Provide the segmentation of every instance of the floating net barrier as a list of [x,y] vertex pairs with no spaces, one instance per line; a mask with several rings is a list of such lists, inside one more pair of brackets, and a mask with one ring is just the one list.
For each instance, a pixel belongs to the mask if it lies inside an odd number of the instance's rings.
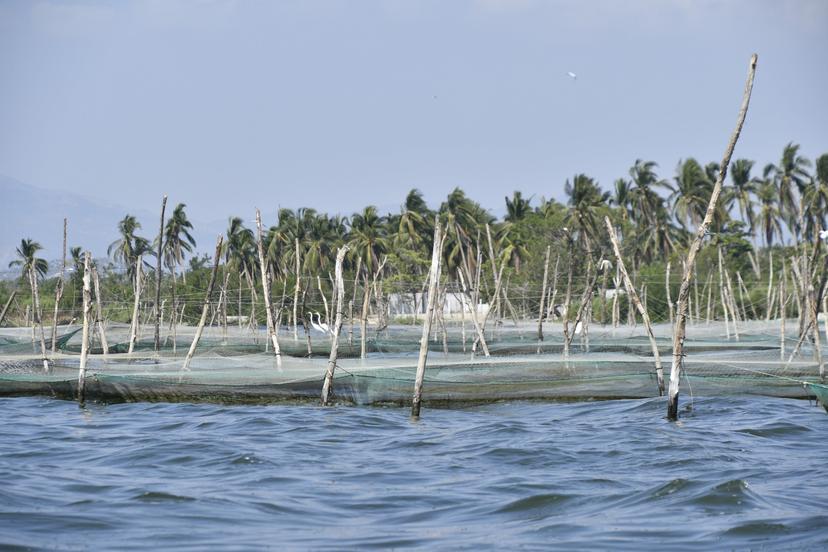
[[[535,324],[495,330],[490,345],[492,356],[470,355],[473,336],[467,329],[466,353],[452,352],[462,347],[461,337],[455,327],[445,335],[449,353],[444,353],[442,335],[431,341],[424,386],[424,400],[427,404],[442,405],[510,400],[577,400],[657,397],[656,379],[650,345],[643,328],[592,326],[588,338],[574,337],[570,356],[563,356],[560,324],[547,324],[545,341],[538,343]],[[318,402],[328,358],[307,355],[307,343],[303,333],[295,342],[291,330],[281,329],[282,360],[265,351],[266,331],[208,327],[188,371],[182,367],[194,328],[177,328],[175,353],[168,333],[163,334],[161,352],[153,352],[146,327],[139,342],[148,346],[129,353],[91,354],[87,365],[86,392],[88,399],[110,402],[133,401],[205,401],[229,403]],[[711,396],[754,394],[779,397],[812,398],[818,394],[802,382],[819,383],[819,367],[809,343],[804,343],[793,361],[787,359],[796,346],[796,339],[785,339],[786,353],[782,355],[778,321],[741,323],[739,340],[727,338],[721,322],[688,327],[685,367],[689,385],[682,382],[683,393]],[[348,328],[344,327],[334,384],[334,395],[337,402],[359,404],[403,404],[411,401],[421,327],[393,327],[380,333],[372,332],[369,341],[374,344],[366,359],[348,358]],[[58,333],[66,339],[60,353],[51,358],[49,372],[43,370],[40,354],[32,352],[30,329],[7,331],[0,333],[0,395],[45,395],[68,399],[76,398],[80,355],[72,353],[80,338],[76,328],[61,328]],[[666,376],[669,380],[671,326],[664,324],[654,327]],[[113,326],[107,328],[109,343],[128,343],[129,327]],[[310,336],[314,352],[329,350],[329,338],[321,334]],[[359,335],[355,334],[350,350],[359,354]],[[16,352],[22,341],[28,348],[26,353]],[[795,321],[789,321],[790,334],[795,335]],[[297,357],[287,353],[295,348]]]

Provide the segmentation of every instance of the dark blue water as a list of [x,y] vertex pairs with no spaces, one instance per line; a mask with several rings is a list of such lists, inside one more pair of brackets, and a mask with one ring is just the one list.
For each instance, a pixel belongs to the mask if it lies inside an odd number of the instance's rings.
[[231,407],[212,405],[164,404],[89,405],[85,410],[70,402],[34,398],[0,399],[0,548],[87,549],[173,548],[178,549],[318,548],[531,549],[565,548],[688,549],[828,549],[828,414],[807,402],[767,398],[700,399],[678,424],[665,421],[662,400],[640,400],[569,404],[507,403],[457,410],[425,410],[420,422],[411,422],[405,409],[292,406]]

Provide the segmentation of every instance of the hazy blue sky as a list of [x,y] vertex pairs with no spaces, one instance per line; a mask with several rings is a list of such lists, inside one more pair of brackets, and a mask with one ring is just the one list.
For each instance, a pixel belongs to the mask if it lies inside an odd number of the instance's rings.
[[760,57],[751,111],[735,156],[775,162],[787,141],[799,142],[810,159],[828,151],[828,1],[534,1],[530,0],[318,1],[147,0],[127,2],[0,1],[0,172],[32,185],[65,190],[154,212],[164,192],[190,206],[192,218],[210,220],[263,208],[310,206],[347,214],[370,202],[395,211],[409,188],[420,187],[434,206],[456,185],[497,213],[502,212],[503,196],[518,188],[528,195],[563,198],[563,182],[579,171],[592,175],[608,190],[638,157],[658,161],[661,174],[671,178],[679,158],[693,155],[704,162],[719,159],[735,120],[750,54],[756,50]]

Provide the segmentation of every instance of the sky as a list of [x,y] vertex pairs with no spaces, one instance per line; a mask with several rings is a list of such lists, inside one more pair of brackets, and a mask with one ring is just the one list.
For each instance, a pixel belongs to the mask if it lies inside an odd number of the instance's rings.
[[639,158],[658,162],[660,176],[672,179],[678,160],[692,156],[705,163],[720,159],[735,122],[751,53],[760,54],[753,98],[736,156],[754,159],[759,167],[779,159],[783,146],[793,140],[811,160],[828,151],[828,32],[828,2],[821,0],[572,1],[510,0],[300,0],[296,1],[172,0],[96,1],[0,0],[0,174],[43,188],[70,191],[131,209],[157,211],[162,194],[187,205],[191,220],[226,220],[227,216],[305,206],[347,215],[371,203],[385,212],[396,211],[410,188],[419,188],[434,208],[457,185],[495,214],[503,213],[504,197],[519,189],[527,196],[564,199],[564,182],[579,172],[593,176],[607,190]]

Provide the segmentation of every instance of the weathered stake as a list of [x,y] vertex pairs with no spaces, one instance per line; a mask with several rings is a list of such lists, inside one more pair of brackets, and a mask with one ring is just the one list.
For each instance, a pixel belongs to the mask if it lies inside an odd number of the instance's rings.
[[204,326],[206,322],[211,301],[211,297],[215,283],[218,269],[223,241],[223,237],[219,236],[217,242],[214,258],[214,262],[202,309],[202,313],[192,342],[189,349],[183,365],[183,370],[189,370],[189,365],[193,356],[203,331]]
[[78,381],[78,400],[81,405],[85,402],[85,376],[89,352],[90,330],[90,325],[92,317],[91,282],[91,272],[90,268],[91,260],[91,254],[87,251],[84,255],[83,293],[83,323],[81,353]]
[[687,309],[687,299],[696,258],[713,217],[732,154],[746,117],[750,99],[758,56],[754,53],[749,64],[749,69],[742,102],[734,131],[731,137],[722,160],[718,177],[713,188],[705,216],[697,231],[688,253],[687,260],[678,297],[675,327],[673,335],[673,354],[668,398],[667,415],[668,419],[674,420],[678,418],[678,407],[679,385],[683,364]]
[[342,272],[342,267],[345,255],[349,249],[348,246],[344,246],[339,249],[336,259],[335,271],[336,293],[336,310],[330,354],[322,391],[321,401],[323,406],[327,406],[330,398],[333,384],[333,380],[338,354],[338,344],[342,325],[344,294],[344,284]]
[[63,241],[61,273],[57,283],[56,290],[54,310],[53,317],[51,347],[51,354],[55,356],[57,337],[57,321],[59,310],[59,306],[64,290],[64,281],[66,266],[67,234],[67,228],[68,222],[66,218],[63,219]]
[[273,311],[271,299],[271,287],[270,276],[265,259],[263,243],[263,236],[260,210],[256,209],[257,239],[257,246],[266,312],[268,336],[272,343],[275,355],[279,358],[281,354],[277,336],[276,327],[276,323],[273,316]]
[[642,317],[649,339],[654,358],[659,395],[663,397],[665,389],[662,366],[659,352],[648,313],[641,302],[626,270],[620,250],[615,231],[608,217],[605,217],[605,224],[607,228],[619,269],[621,273],[628,296]]
[[428,340],[435,309],[437,287],[440,275],[443,239],[441,226],[439,220],[435,220],[435,230],[429,281],[426,313],[424,321],[417,367],[411,413],[411,417],[418,418],[421,411],[422,389],[428,352]]
[[160,351],[160,335],[161,315],[160,302],[162,271],[162,253],[164,226],[165,211],[167,200],[167,194],[163,196],[160,219],[160,226],[158,238],[156,272],[155,307],[154,347],[155,352]]

